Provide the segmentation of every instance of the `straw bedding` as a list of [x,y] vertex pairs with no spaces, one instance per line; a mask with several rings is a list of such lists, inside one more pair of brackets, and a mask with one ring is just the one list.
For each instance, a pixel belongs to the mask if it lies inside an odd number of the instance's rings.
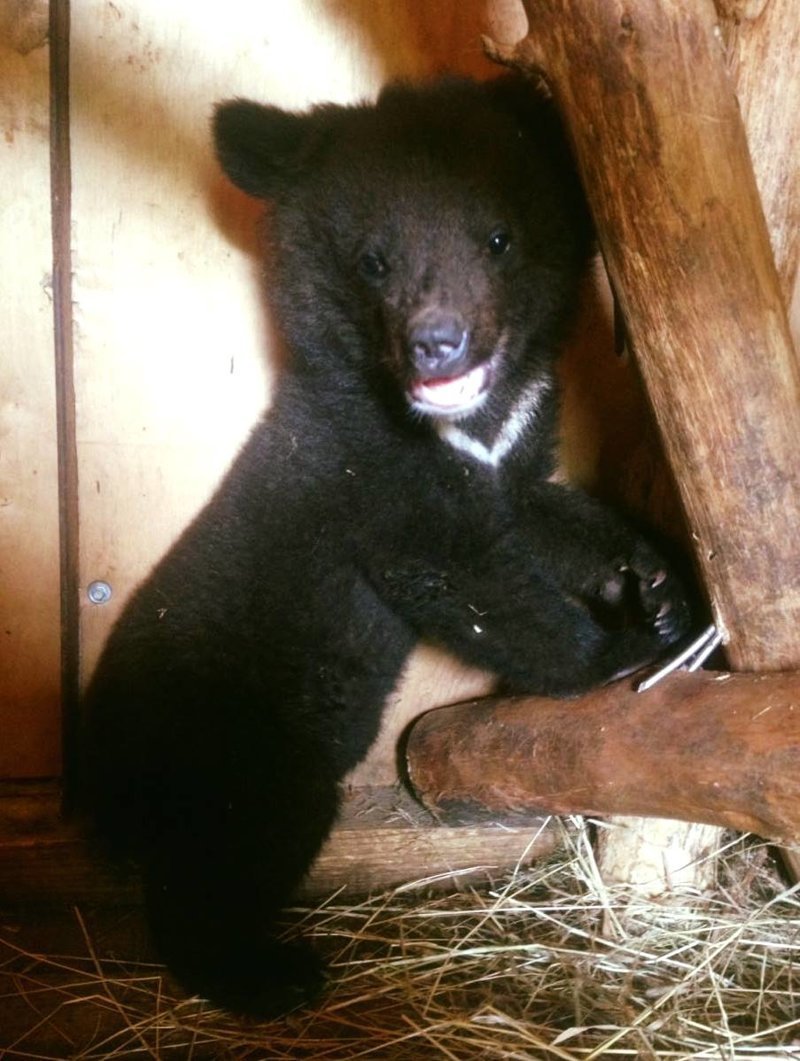
[[750,838],[733,838],[719,855],[718,884],[712,895],[674,895],[657,901],[638,898],[620,888],[608,889],[599,878],[590,841],[591,823],[578,819],[564,823],[565,847],[552,859],[515,871],[481,888],[443,892],[432,882],[420,882],[356,903],[334,897],[314,908],[296,908],[290,932],[302,927],[330,957],[331,985],[316,1007],[268,1024],[242,1023],[193,1000],[183,1000],[142,946],[140,913],[114,915],[128,926],[128,940],[107,934],[98,911],[70,911],[76,944],[69,956],[39,953],[26,944],[25,922],[9,916],[0,921],[0,1058],[99,1058],[281,1059],[417,1061],[430,1058],[514,1061],[555,1058],[578,1061],[596,1058],[800,1059],[800,886],[788,886],[770,849]]

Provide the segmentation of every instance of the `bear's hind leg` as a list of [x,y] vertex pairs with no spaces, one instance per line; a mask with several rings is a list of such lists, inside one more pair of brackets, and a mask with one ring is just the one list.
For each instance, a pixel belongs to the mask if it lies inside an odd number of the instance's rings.
[[268,1018],[308,1002],[321,990],[325,978],[321,960],[307,943],[285,943],[273,937],[274,919],[302,879],[334,822],[338,801],[338,784],[332,773],[326,777],[325,764],[316,757],[295,773],[290,762],[283,764],[280,791],[266,761],[261,774],[218,794],[212,807],[207,795],[191,804],[176,802],[170,809],[168,822],[151,845],[144,867],[148,915],[156,949],[185,989],[235,1013]]
[[215,888],[206,875],[191,884],[181,873],[165,872],[162,866],[153,866],[146,874],[147,912],[157,951],[185,990],[231,1012],[259,1018],[277,1016],[312,1001],[324,985],[324,972],[321,959],[311,946],[302,941],[291,943],[269,938],[261,919],[270,917],[252,897],[232,894],[229,888]]

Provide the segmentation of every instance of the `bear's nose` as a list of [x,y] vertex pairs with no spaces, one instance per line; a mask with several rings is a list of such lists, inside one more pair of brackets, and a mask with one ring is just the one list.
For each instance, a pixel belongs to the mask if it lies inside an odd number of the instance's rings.
[[425,314],[414,322],[408,331],[408,346],[415,372],[423,378],[440,378],[459,374],[461,368],[465,365],[468,345],[468,332],[459,314],[438,312]]

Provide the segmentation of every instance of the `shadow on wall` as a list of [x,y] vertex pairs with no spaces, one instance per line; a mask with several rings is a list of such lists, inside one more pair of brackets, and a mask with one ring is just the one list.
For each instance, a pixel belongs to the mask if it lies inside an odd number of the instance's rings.
[[421,3],[415,0],[387,3],[380,0],[319,0],[319,7],[331,21],[347,25],[358,31],[368,51],[380,62],[384,81],[399,77],[423,77],[449,72],[484,78],[497,72],[497,67],[485,58],[480,38],[488,29],[486,14],[488,0],[463,0],[456,2]]

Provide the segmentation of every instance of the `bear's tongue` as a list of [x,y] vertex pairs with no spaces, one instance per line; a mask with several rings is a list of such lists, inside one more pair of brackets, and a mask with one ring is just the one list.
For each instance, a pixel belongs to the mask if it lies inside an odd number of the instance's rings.
[[456,377],[433,378],[416,381],[413,386],[414,397],[431,405],[446,409],[458,408],[471,403],[480,395],[485,385],[487,370],[486,365],[480,365],[464,374]]

